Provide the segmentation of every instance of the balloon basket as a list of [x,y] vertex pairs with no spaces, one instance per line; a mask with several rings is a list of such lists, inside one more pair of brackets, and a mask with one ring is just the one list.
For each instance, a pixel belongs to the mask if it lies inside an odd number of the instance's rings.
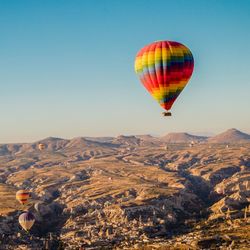
[[163,116],[168,116],[168,117],[173,115],[170,113],[172,112],[163,112],[163,114],[162,112]]

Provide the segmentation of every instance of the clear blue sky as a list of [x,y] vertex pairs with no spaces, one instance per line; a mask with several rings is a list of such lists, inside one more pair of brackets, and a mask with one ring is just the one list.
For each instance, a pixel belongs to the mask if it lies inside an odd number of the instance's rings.
[[[83,0],[39,0],[0,0],[0,111],[1,117],[0,142],[20,142],[33,141],[49,136],[69,138],[80,136],[103,136],[123,134],[163,134],[176,131],[201,132],[220,132],[231,127],[235,127],[246,132],[250,132],[250,64],[249,60],[250,50],[250,1],[222,0],[178,0],[174,1],[126,0]],[[162,109],[151,97],[142,86],[134,72],[134,57],[138,50],[145,45],[156,40],[176,40],[188,46],[194,55],[195,67],[193,77],[174,105],[172,111],[173,115],[170,119],[161,117]]]

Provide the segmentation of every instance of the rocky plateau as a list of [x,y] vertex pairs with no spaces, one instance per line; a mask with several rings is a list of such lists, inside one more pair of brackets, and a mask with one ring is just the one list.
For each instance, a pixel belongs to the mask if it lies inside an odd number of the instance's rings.
[[[249,249],[250,243],[250,136],[233,128],[221,134],[211,137],[196,136],[185,133],[173,133],[160,137],[155,137],[148,135],[108,137],[81,137],[72,139],[48,138],[32,143],[0,144],[0,249],[81,249],[117,249]],[[35,215],[36,221],[29,233],[22,230],[18,223],[18,216],[25,210],[29,210]],[[33,194],[28,204],[23,206],[16,201],[15,194],[18,189],[28,189]],[[41,143],[46,147],[42,150],[38,150]]]

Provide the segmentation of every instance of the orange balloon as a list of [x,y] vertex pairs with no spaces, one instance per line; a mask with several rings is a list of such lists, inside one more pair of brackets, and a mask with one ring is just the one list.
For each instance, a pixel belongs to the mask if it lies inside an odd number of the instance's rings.
[[30,198],[30,192],[27,190],[21,190],[17,191],[16,195],[16,199],[23,205],[27,203],[29,198]]
[[41,143],[38,145],[39,150],[44,150],[45,148],[45,144]]

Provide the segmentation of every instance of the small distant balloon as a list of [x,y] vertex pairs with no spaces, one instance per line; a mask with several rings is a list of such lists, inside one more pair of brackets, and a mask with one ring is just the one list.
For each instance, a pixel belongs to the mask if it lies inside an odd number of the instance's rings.
[[29,191],[27,190],[21,190],[17,191],[16,195],[16,199],[23,205],[24,205],[28,202],[28,198],[29,199],[31,195]]
[[38,145],[39,150],[41,150],[41,151],[45,149],[45,144],[41,143]]
[[34,215],[30,212],[24,212],[26,213],[22,213],[19,217],[19,223],[22,227],[24,230],[29,231],[32,227],[35,221],[35,219]]

